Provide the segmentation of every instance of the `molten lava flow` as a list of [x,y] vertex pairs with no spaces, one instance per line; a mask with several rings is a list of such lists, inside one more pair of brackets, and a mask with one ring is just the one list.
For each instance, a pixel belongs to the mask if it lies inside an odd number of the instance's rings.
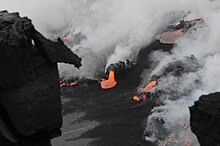
[[60,87],[64,87],[66,85],[64,81],[62,81],[64,80],[60,81]]
[[71,84],[65,83],[66,82],[62,80],[61,82],[60,80],[60,87],[70,87],[77,86],[75,85],[79,82],[75,81],[70,83]]
[[158,81],[154,80],[152,81],[145,86],[139,90],[139,92],[140,96],[135,96],[131,99],[134,101],[138,101],[136,102],[141,101],[146,101],[147,99],[150,95],[149,93],[154,90],[155,90],[157,83],[157,82]]
[[135,95],[132,99],[132,100],[137,102],[140,101],[146,101],[148,97],[146,94],[144,94],[139,96]]
[[65,41],[69,41],[71,39],[71,35],[65,35],[61,38]]
[[192,144],[192,140],[190,138],[188,141],[187,139],[184,146],[191,146]]
[[71,82],[70,84],[67,84],[67,86],[72,87],[76,85],[77,83],[77,81],[73,81],[75,82]]
[[101,83],[100,81],[101,87],[103,89],[109,89],[115,87],[117,83],[115,80],[115,77],[114,72],[115,71],[111,70],[110,69],[109,76],[108,80],[102,79]]
[[184,31],[186,30],[183,29],[178,29],[178,30],[166,32],[161,34],[162,35],[158,36],[161,43],[166,44],[174,44],[176,40],[183,36],[184,35]]
[[144,88],[140,89],[141,94],[142,93],[151,92],[152,91],[156,88],[157,82],[158,81],[154,80],[152,81],[145,86]]
[[137,96],[135,96],[131,99],[135,101],[140,101],[141,99]]
[[186,122],[183,126],[184,129],[186,129],[190,127],[191,126],[187,123]]

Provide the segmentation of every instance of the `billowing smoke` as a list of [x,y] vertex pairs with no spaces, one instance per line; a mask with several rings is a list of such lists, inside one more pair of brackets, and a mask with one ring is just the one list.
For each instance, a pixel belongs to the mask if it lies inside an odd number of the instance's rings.
[[[151,76],[155,74],[160,74],[163,72],[163,68],[168,66],[172,62],[176,59],[181,59],[186,56],[194,55],[197,59],[200,67],[197,71],[193,71],[188,73],[184,73],[180,76],[175,76],[171,74],[160,78],[159,83],[160,83],[158,88],[167,94],[158,98],[163,101],[161,105],[154,108],[151,115],[148,117],[148,121],[146,124],[146,129],[144,133],[146,140],[153,141],[161,145],[174,145],[172,146],[186,145],[186,143],[191,143],[191,145],[199,145],[197,140],[187,125],[189,125],[189,116],[190,118],[188,107],[192,105],[194,101],[198,99],[201,95],[220,90],[219,81],[220,83],[220,69],[219,65],[220,59],[219,57],[220,53],[220,41],[219,43],[220,34],[216,32],[218,32],[220,28],[220,23],[219,19],[220,15],[220,2],[216,1],[211,1],[207,6],[206,13],[202,15],[205,21],[202,27],[198,28],[194,31],[189,32],[183,37],[177,41],[177,46],[173,49],[172,54],[167,55],[167,53],[161,52],[157,52],[153,53],[153,56],[157,55],[161,58],[154,61],[157,62],[160,60],[157,66],[151,70]],[[149,75],[144,76],[149,78]],[[191,17],[189,14],[189,18]]]
[[111,64],[120,61],[125,61],[128,59],[132,61],[136,59],[136,55],[140,48],[150,43],[156,33],[170,23],[180,20],[190,11],[196,10],[195,16],[199,14],[199,10],[203,10],[203,6],[200,1],[190,2],[177,2],[173,0],[169,0],[165,2],[161,0],[153,1],[142,0],[138,1],[128,0],[120,0],[104,1],[99,0],[95,1],[88,1],[82,4],[78,9],[78,15],[74,16],[73,15],[72,28],[78,30],[87,37],[78,45],[73,47],[74,52],[75,51],[83,57],[83,65],[80,71],[70,71],[69,67],[61,66],[61,70],[66,72],[67,75],[71,73],[75,75],[79,74],[82,76],[90,77],[95,76],[99,71],[102,72]]
[[26,16],[32,20],[36,28],[41,32],[48,36],[51,31],[59,31],[67,27],[71,19],[74,12],[74,7],[72,6],[76,5],[70,0],[46,0],[48,1],[42,0],[37,0],[39,1],[31,0],[18,0],[20,1],[12,0],[0,0],[1,5],[0,6],[0,10],[7,10],[10,12],[19,12],[21,16]]
[[10,11],[19,11],[24,16],[29,16],[33,21],[36,27],[42,31],[48,36],[52,38],[69,34],[73,36],[79,31],[84,37],[80,42],[70,46],[74,52],[78,53],[83,59],[83,65],[81,69],[77,70],[70,66],[61,64],[59,67],[62,75],[69,76],[75,76],[92,77],[96,76],[99,72],[103,72],[111,64],[120,61],[125,61],[128,59],[133,62],[136,58],[136,55],[140,48],[150,43],[153,38],[156,34],[159,31],[169,24],[180,20],[189,12],[193,12],[192,16],[198,16],[205,12],[206,8],[209,4],[207,0],[193,0],[195,1],[188,0],[176,2],[175,0],[153,0],[155,1],[143,0],[136,1],[130,0],[61,0],[49,0],[45,1],[41,0],[36,1],[32,0],[22,0],[18,1],[12,0],[2,0],[0,9],[6,9]]

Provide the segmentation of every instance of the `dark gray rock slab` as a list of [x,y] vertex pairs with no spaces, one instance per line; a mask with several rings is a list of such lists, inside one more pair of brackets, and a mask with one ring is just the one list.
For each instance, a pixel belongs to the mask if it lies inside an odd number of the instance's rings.
[[219,146],[220,144],[220,92],[216,92],[208,95],[204,95],[200,97],[199,101],[196,101],[194,106],[190,107],[190,112],[191,116],[190,118],[191,128],[192,130],[196,135],[201,145],[202,146]]

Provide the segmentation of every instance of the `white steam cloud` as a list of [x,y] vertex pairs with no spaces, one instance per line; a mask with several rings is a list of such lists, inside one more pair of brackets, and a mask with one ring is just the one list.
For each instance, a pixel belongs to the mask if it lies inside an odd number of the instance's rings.
[[56,31],[64,28],[68,25],[70,20],[71,20],[73,13],[73,2],[70,0],[20,0],[0,0],[1,5],[0,6],[0,10],[7,10],[10,12],[19,12],[21,16],[26,16],[32,20],[36,28],[43,33],[49,36],[50,31]]
[[[185,56],[193,55],[197,58],[199,63],[201,67],[197,72],[193,72],[185,74],[180,78],[180,77],[171,76],[165,77],[160,80],[159,88],[168,91],[173,91],[173,87],[175,92],[168,94],[168,98],[163,99],[165,104],[154,108],[151,115],[149,116],[145,132],[146,134],[146,140],[152,140],[156,142],[161,145],[170,145],[177,146],[186,144],[187,142],[191,142],[195,146],[199,145],[198,141],[189,128],[184,129],[184,125],[189,123],[189,111],[188,107],[192,105],[202,94],[207,94],[213,92],[220,91],[220,84],[219,86],[220,78],[220,57],[220,41],[219,43],[220,34],[216,32],[218,32],[220,28],[220,6],[219,8],[220,2],[218,1],[206,1],[207,6],[202,16],[205,21],[203,27],[199,28],[194,32],[189,33],[177,41],[177,46],[173,50],[171,55],[167,55],[167,53],[159,52],[153,53],[161,57],[159,63],[156,68],[152,69],[151,75],[159,73],[162,69],[164,67],[177,58],[177,59],[181,59]],[[158,131],[162,129],[160,128],[163,127],[163,130],[168,133],[158,135]],[[158,119],[163,119],[163,123],[158,126],[156,124]],[[186,92],[191,93],[187,95],[181,95]],[[190,14],[188,18],[192,18]],[[161,140],[162,136],[165,140]]]
[[190,11],[196,12],[192,14],[196,16],[204,12],[207,2],[206,0],[193,0],[195,1],[188,0],[176,2],[176,0],[156,0],[152,1],[146,0],[140,0],[136,1],[132,0],[58,0],[49,0],[45,1],[41,0],[36,1],[32,0],[2,0],[0,8],[9,10],[10,11],[19,11],[23,16],[27,16],[32,19],[36,27],[45,34],[53,38],[59,36],[63,36],[66,32],[75,33],[75,31],[81,32],[87,39],[82,40],[78,45],[71,46],[73,51],[78,53],[83,59],[83,66],[79,71],[68,65],[60,65],[60,70],[63,75],[73,76],[94,77],[99,71],[103,72],[108,65],[120,61],[124,61],[128,59],[135,59],[135,55],[142,46],[148,45],[159,30],[170,23],[182,19],[185,14]]

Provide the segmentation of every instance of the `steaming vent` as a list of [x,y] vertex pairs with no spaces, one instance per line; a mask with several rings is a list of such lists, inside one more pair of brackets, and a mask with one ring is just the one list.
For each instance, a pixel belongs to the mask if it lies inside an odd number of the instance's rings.
[[106,74],[110,74],[108,73],[112,70],[115,70],[113,71],[117,74],[122,74],[126,72],[126,70],[130,69],[134,64],[135,66],[135,61],[133,61],[127,60],[126,62],[120,61],[118,61],[118,62],[114,64],[110,64],[106,69]]

